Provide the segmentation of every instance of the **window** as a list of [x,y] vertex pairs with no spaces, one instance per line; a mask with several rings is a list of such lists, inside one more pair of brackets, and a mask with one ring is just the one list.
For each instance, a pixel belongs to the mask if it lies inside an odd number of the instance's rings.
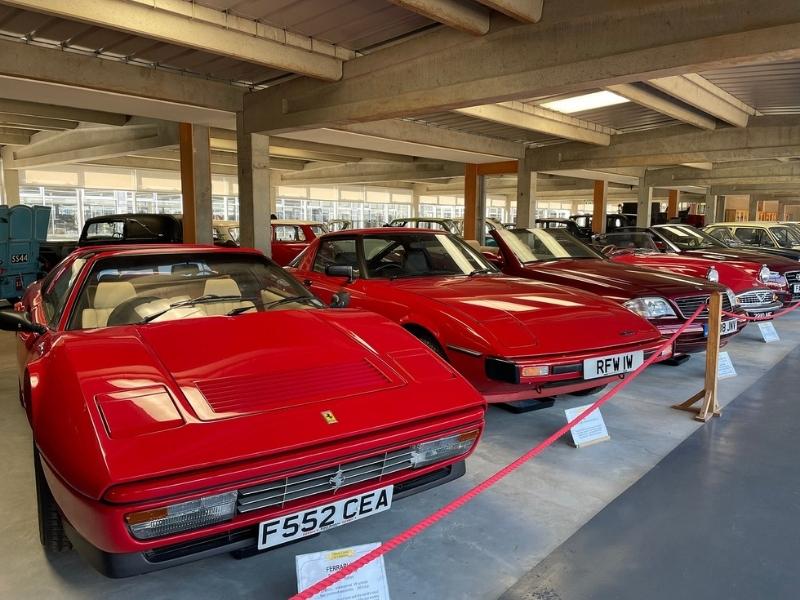
[[768,247],[773,245],[765,230],[760,228],[747,227],[745,228],[737,228],[733,234],[743,243],[747,245],[760,246]]
[[497,270],[479,254],[459,239],[450,234],[411,234],[379,235],[364,237],[364,249],[369,277],[382,278],[412,277],[434,275],[469,275],[476,271],[493,273]]
[[50,280],[45,281],[43,287],[44,291],[42,295],[43,307],[48,324],[52,327],[55,327],[60,317],[66,303],[69,292],[73,283],[86,261],[86,259],[81,258],[73,261],[69,268],[60,273],[54,281]]
[[294,242],[305,241],[305,235],[300,227],[293,225],[273,225],[273,240],[280,242]]
[[800,236],[788,227],[771,227],[770,231],[776,240],[779,246],[783,248],[791,248],[794,246],[800,245]]
[[356,270],[358,266],[358,259],[355,239],[334,239],[321,242],[314,262],[313,270],[324,274],[326,266],[335,265],[353,266]]
[[86,228],[86,240],[107,239],[122,239],[124,235],[124,221],[118,220],[120,221],[109,221],[93,223]]

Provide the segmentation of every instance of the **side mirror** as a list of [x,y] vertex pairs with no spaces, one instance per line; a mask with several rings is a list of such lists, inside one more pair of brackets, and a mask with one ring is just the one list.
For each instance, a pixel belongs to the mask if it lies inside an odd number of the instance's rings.
[[349,305],[351,299],[350,294],[345,291],[340,291],[332,295],[330,306],[332,308],[347,308]]
[[355,280],[355,276],[353,267],[349,265],[328,265],[325,269],[325,275],[333,277],[346,277],[348,283],[353,283]]
[[42,334],[46,332],[47,328],[40,324],[29,321],[25,314],[17,311],[0,311],[0,330],[9,331]]

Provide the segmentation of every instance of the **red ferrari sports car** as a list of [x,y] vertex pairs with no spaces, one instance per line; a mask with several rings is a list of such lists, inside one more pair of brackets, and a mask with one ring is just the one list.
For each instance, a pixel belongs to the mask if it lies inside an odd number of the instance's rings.
[[[340,231],[322,236],[291,264],[290,272],[325,301],[343,290],[349,293],[352,305],[379,313],[402,325],[455,366],[491,402],[514,402],[599,389],[638,367],[646,357],[659,350],[661,335],[649,322],[617,304],[572,288],[505,276],[460,238],[443,231],[397,228]],[[664,360],[672,354],[668,349],[658,360]]]
[[[599,295],[619,303],[650,321],[666,337],[670,337],[692,315],[699,305],[707,302],[713,291],[722,293],[723,309],[743,313],[733,292],[724,286],[702,279],[614,263],[578,240],[563,229],[496,229],[491,232],[499,248],[485,248],[485,254],[506,274],[570,286]],[[705,310],[695,323],[691,324],[677,340],[673,352],[677,354],[705,351],[707,343],[707,326],[708,314]],[[747,320],[725,317],[722,322],[722,339],[724,343],[745,325]],[[489,253],[496,250],[499,254]]]
[[603,252],[615,262],[649,268],[667,272],[707,279],[723,284],[733,291],[741,307],[749,316],[769,321],[775,312],[784,306],[776,290],[767,283],[775,276],[768,266],[751,260],[724,258],[715,259],[711,257],[662,250],[657,246],[663,241],[654,239],[651,233],[643,231],[624,231],[601,235],[596,238],[596,243],[603,246]]
[[74,545],[100,572],[118,577],[154,570],[227,551],[246,553],[269,549],[389,509],[397,498],[458,478],[484,426],[485,401],[456,371],[396,324],[368,312],[338,309],[329,310],[283,270],[256,251],[182,245],[80,248],[28,290],[17,312],[0,313],[1,328],[18,331],[21,398],[32,427],[41,542],[54,551]]

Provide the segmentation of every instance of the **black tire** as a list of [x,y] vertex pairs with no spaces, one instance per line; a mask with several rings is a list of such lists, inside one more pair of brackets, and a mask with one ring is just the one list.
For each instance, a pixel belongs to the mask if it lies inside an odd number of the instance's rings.
[[570,395],[580,397],[592,395],[601,391],[607,387],[607,383],[606,385],[598,386],[578,391],[570,393]]
[[61,515],[44,476],[38,452],[34,443],[34,464],[38,517],[39,535],[41,544],[47,551],[60,553],[71,549],[72,545],[65,532]]
[[445,360],[448,360],[442,348],[439,344],[437,340],[431,335],[427,333],[422,332],[410,331],[413,335],[429,348]]

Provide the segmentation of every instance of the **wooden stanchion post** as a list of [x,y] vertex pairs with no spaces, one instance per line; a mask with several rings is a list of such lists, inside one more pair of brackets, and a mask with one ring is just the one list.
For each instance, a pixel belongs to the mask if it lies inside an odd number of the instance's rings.
[[[699,392],[683,403],[673,405],[673,408],[697,413],[694,419],[705,422],[715,416],[721,416],[721,409],[717,401],[718,383],[718,357],[719,357],[722,310],[721,293],[713,292],[710,297],[709,308],[705,384],[704,389]],[[702,405],[699,407],[693,406],[702,400]]]

